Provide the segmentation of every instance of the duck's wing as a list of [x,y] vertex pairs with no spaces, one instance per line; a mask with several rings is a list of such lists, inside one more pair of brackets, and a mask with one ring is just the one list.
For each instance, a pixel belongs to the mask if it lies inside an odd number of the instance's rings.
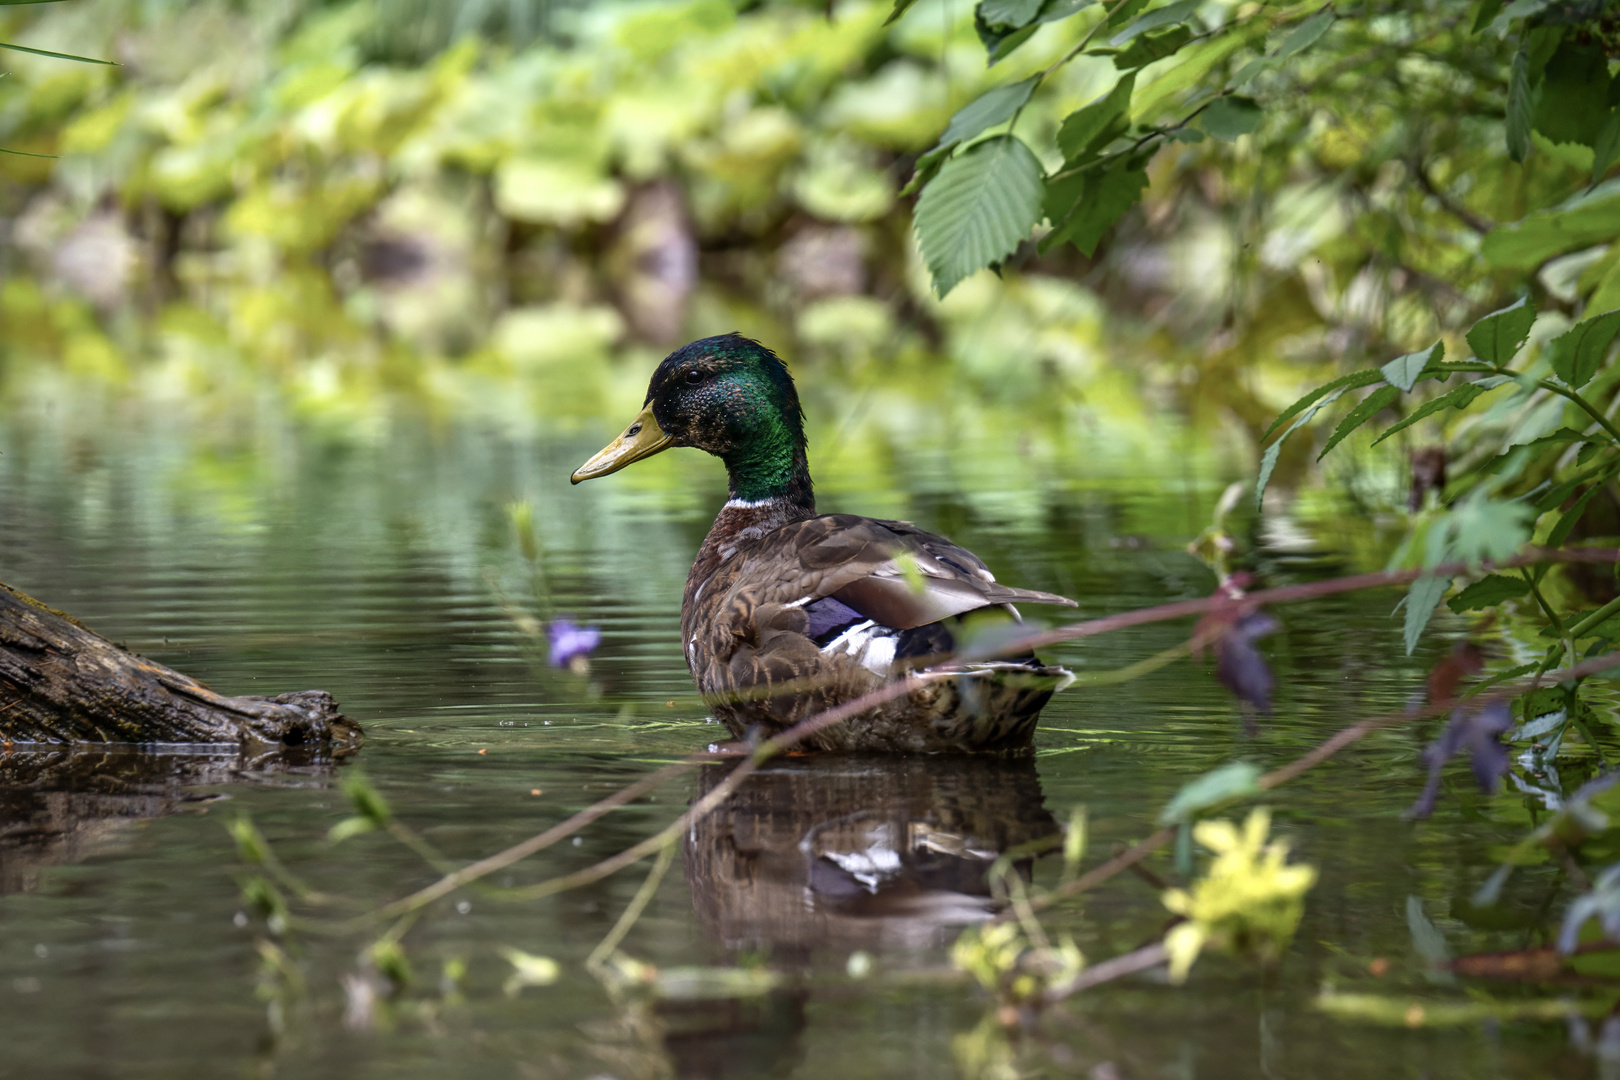
[[1002,585],[979,558],[963,547],[904,522],[878,520],[850,515],[825,515],[787,527],[796,530],[792,545],[800,570],[797,581],[780,580],[780,603],[810,603],[828,597],[883,626],[905,631],[984,607],[1028,603],[1078,606],[1074,600],[1054,594]]

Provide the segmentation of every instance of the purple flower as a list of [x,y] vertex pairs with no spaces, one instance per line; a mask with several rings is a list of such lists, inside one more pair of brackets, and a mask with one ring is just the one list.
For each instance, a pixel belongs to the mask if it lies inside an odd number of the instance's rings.
[[582,667],[586,658],[601,642],[601,631],[593,626],[578,626],[566,619],[558,618],[548,623],[547,630],[550,649],[549,662],[553,667]]

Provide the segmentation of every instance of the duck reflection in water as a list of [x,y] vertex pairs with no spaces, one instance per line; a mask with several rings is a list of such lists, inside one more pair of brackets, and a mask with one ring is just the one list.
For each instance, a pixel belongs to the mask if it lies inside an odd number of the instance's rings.
[[[761,770],[688,834],[684,858],[697,912],[709,933],[730,949],[765,949],[780,959],[813,947],[853,949],[918,949],[943,943],[951,927],[986,919],[994,912],[988,870],[1004,852],[1058,833],[1058,826],[1045,808],[1034,761],[959,757],[880,758],[822,756],[780,762]],[[707,766],[699,779],[699,796],[722,781],[730,766]],[[1027,859],[1016,868],[1028,874]]]
[[[1045,806],[1033,760],[933,756],[904,758],[819,755],[771,763],[748,779],[726,802],[689,830],[684,847],[685,868],[697,915],[708,934],[731,953],[765,954],[774,969],[790,975],[828,958],[842,968],[846,955],[860,951],[904,953],[945,946],[964,924],[987,920],[996,911],[988,872],[1003,853],[1060,831]],[[810,983],[796,980],[761,999],[746,1001],[662,1002],[658,1007],[662,1046],[676,1075],[686,1077],[783,1075],[799,1057],[799,1036],[805,1026]],[[728,763],[703,768],[693,798],[710,792],[736,766]],[[1030,859],[1013,868],[1028,879]]]

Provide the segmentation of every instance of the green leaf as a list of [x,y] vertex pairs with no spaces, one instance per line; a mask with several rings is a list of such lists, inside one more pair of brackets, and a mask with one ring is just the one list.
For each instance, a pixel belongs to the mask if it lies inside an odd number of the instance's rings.
[[1484,609],[1526,595],[1530,589],[1529,583],[1523,579],[1496,574],[1491,574],[1469,585],[1446,603],[1453,612],[1460,614],[1467,611]]
[[1047,0],[1035,22],[1040,23],[1047,23],[1065,19],[1095,4],[1099,0]]
[[917,203],[914,228],[938,295],[944,297],[965,277],[1011,254],[1041,217],[1044,188],[1039,160],[1021,140],[1009,134],[984,140],[947,161],[923,191]]
[[1589,437],[1583,432],[1566,426],[1521,445],[1527,448],[1539,448],[1552,445],[1586,441]]
[[1609,181],[1556,207],[1534,212],[1516,222],[1493,229],[1482,241],[1481,253],[1492,267],[1505,269],[1532,270],[1553,256],[1582,247],[1611,241],[1620,234],[1620,178]]
[[1374,384],[1383,378],[1383,373],[1377,369],[1367,369],[1343,376],[1313,390],[1299,399],[1280,413],[1262,436],[1261,441],[1268,439],[1280,426],[1330,392],[1342,389],[1353,389]]
[[1416,411],[1382,433],[1371,445],[1376,445],[1393,435],[1446,408],[1463,408],[1487,389],[1476,383],[1466,383],[1426,403]]
[[1262,771],[1257,765],[1247,762],[1233,762],[1211,771],[1184,785],[1159,815],[1159,825],[1172,825],[1186,822],[1203,812],[1234,800],[1256,796],[1262,792],[1257,783]]
[[1620,149],[1620,110],[1610,110],[1594,144],[1594,158],[1591,182],[1594,186],[1603,179],[1615,157],[1617,149]]
[[1133,99],[1131,115],[1133,122],[1149,123],[1157,119],[1163,111],[1189,87],[1199,82],[1215,67],[1236,51],[1246,46],[1255,34],[1247,33],[1241,26],[1196,42],[1184,49],[1173,64],[1149,83],[1139,88]]
[[1113,57],[1114,66],[1121,70],[1135,70],[1172,55],[1193,39],[1193,31],[1185,25],[1177,25],[1160,30],[1148,32],[1135,39],[1124,49]]
[[1553,370],[1566,384],[1575,389],[1581,388],[1596,375],[1612,342],[1620,331],[1620,309],[1615,309],[1582,321],[1550,343]]
[[1527,42],[1522,40],[1512,62],[1506,116],[1506,139],[1509,156],[1512,161],[1522,163],[1528,155],[1531,147],[1531,129],[1535,103],[1529,77],[1529,58]]
[[991,89],[955,113],[935,149],[947,148],[972,139],[992,127],[1008,121],[1026,104],[1041,76],[1035,75],[1024,80]]
[[1199,118],[1200,127],[1212,136],[1228,141],[1257,130],[1263,119],[1263,111],[1253,98],[1235,95],[1218,98],[1205,109]]
[[1471,33],[1478,34],[1493,21],[1503,5],[1504,0],[1481,0],[1476,12],[1471,28]]
[[[1256,486],[1256,509],[1263,507],[1263,494],[1279,458],[1281,449],[1288,436],[1311,420],[1320,409],[1334,402],[1352,387],[1341,384],[1316,400],[1285,430],[1263,451]],[[1319,388],[1318,395],[1330,388]]]
[[1147,4],[1149,0],[1123,0],[1108,13],[1106,20],[1107,27],[1112,28],[1123,26],[1135,17]]
[[1434,611],[1450,585],[1450,578],[1424,575],[1413,582],[1406,597],[1403,633],[1406,654],[1410,655],[1432,617]]
[[1505,367],[1524,344],[1536,317],[1535,309],[1527,296],[1511,306],[1496,311],[1478,321],[1467,333],[1466,339],[1478,358],[1495,367]]
[[911,179],[901,192],[904,196],[920,189],[931,180],[952,150],[961,143],[972,139],[991,127],[1009,121],[1027,102],[1040,78],[1036,75],[1022,81],[994,88],[981,95],[954,114],[938,143],[916,161]]
[[22,46],[10,43],[0,42],[0,49],[4,49],[70,61],[109,66],[120,66],[112,61],[74,55]]
[[1122,76],[1109,93],[1067,116],[1062,122],[1057,135],[1057,144],[1066,160],[1072,160],[1094,147],[1104,133],[1114,128],[1116,120],[1127,115],[1137,73],[1131,71]]
[[1607,119],[1610,84],[1607,54],[1595,43],[1584,44],[1566,36],[1548,62],[1534,113],[1534,127],[1554,143],[1577,143],[1594,147]]
[[[1149,12],[1136,19],[1109,40],[1112,46],[1122,46],[1138,36],[1161,27],[1183,22],[1194,15],[1201,4],[1203,0],[1176,0],[1178,1]],[[1109,25],[1116,25],[1111,17]]]
[[1546,547],[1557,547],[1562,545],[1585,512],[1587,506],[1595,495],[1604,488],[1602,484],[1594,484],[1562,515],[1549,533]]
[[1449,512],[1450,556],[1472,564],[1486,559],[1496,561],[1512,558],[1529,538],[1531,521],[1535,515],[1532,509],[1522,502],[1492,499],[1477,487],[1471,494]]
[[1438,342],[1428,350],[1406,354],[1387,363],[1379,369],[1385,380],[1403,392],[1410,392],[1418,381],[1428,365],[1441,363],[1444,353],[1444,342]]
[[886,27],[896,22],[909,8],[913,6],[916,0],[894,0],[893,8],[883,24]]
[[1346,415],[1327,441],[1317,458],[1318,461],[1350,434],[1377,413],[1395,400],[1400,395],[1400,390],[1393,386],[1384,386],[1375,390],[1360,402],[1350,413]]
[[1304,20],[1284,39],[1276,54],[1270,58],[1274,61],[1286,60],[1314,44],[1334,23],[1335,15],[1331,8],[1324,8]]
[[1019,29],[1034,21],[1043,6],[1043,0],[979,0],[978,13],[989,25],[1006,29]]
[[1042,252],[1066,241],[1073,243],[1087,258],[1093,254],[1102,237],[1140,198],[1148,183],[1145,168],[1129,168],[1122,164],[1106,171],[1087,174],[1085,187],[1069,214],[1041,244]]
[[1018,29],[1009,30],[998,28],[987,23],[976,7],[974,18],[975,29],[987,52],[989,66],[993,66],[1014,51],[1038,29],[1038,25],[1032,24]]

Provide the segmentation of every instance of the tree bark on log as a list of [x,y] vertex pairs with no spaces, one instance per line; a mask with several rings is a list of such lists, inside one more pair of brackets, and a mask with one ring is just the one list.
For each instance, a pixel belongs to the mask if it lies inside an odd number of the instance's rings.
[[361,737],[360,727],[342,716],[330,694],[315,689],[269,697],[227,697],[182,674],[140,656],[95,633],[68,616],[0,582],[0,743],[188,743],[297,746],[318,744],[357,747]]

